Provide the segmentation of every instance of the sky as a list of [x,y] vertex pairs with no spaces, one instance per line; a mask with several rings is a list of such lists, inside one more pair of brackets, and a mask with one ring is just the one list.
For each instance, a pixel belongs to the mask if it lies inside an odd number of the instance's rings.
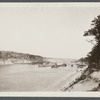
[[50,3],[46,5],[47,4],[40,3],[36,4],[36,3],[31,4],[29,3],[24,4],[26,3],[22,4],[0,4],[0,50],[8,51],[12,51],[24,53],[28,53],[45,57],[64,58],[78,58],[85,57],[89,51],[90,51],[93,46],[93,45],[86,41],[89,37],[85,37],[83,36],[84,32],[91,28],[91,23],[93,19],[99,15],[100,15],[100,7],[96,6],[96,3],[93,7],[89,6],[80,6],[76,6],[65,4],[61,4],[53,3],[55,4]]

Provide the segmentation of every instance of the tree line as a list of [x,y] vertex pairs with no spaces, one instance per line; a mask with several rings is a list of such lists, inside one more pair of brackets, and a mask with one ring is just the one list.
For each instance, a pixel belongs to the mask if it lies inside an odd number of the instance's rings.
[[86,31],[85,31],[83,36],[91,36],[94,38],[88,41],[90,42],[94,45],[93,46],[92,50],[88,53],[86,58],[83,58],[88,61],[89,67],[91,68],[95,67],[94,68],[100,69],[100,15],[95,18],[93,20],[91,24],[91,28]]

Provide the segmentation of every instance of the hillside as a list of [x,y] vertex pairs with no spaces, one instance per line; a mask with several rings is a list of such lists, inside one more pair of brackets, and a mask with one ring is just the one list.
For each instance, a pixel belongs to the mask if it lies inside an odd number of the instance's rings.
[[12,51],[0,51],[0,65],[7,64],[11,64],[24,63],[31,63],[29,64],[42,63],[43,61],[43,57],[36,55],[27,54],[14,52]]
[[36,55],[21,53],[19,53],[11,51],[0,51],[0,65],[11,64],[23,64],[23,63],[27,64],[25,63],[30,64],[38,64],[44,66],[48,66],[52,64],[56,64],[55,63],[59,65],[66,64],[70,64],[74,62],[76,60],[72,59],[68,59],[54,58],[48,58]]

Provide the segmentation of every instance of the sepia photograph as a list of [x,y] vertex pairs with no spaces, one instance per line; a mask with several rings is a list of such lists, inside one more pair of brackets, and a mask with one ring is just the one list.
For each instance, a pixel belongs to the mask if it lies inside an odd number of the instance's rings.
[[99,92],[100,90],[100,3],[0,3],[0,96],[58,96],[70,97],[74,96],[100,96]]

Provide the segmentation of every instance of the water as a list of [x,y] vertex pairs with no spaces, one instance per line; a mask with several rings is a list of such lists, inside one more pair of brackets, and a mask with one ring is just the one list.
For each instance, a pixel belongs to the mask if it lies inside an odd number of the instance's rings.
[[14,65],[7,65],[1,66],[0,64],[0,92],[9,92],[7,91],[11,92],[15,91],[13,92],[23,91],[21,92],[30,91],[28,92],[37,91],[43,91],[47,88],[51,86],[50,85],[54,84],[60,80],[68,73],[69,73],[69,71],[73,72],[74,71],[66,68],[67,67],[59,68],[52,68],[48,67],[46,68],[42,67],[42,69],[40,66],[40,68],[36,65],[29,65],[25,64],[23,65],[18,64]]

